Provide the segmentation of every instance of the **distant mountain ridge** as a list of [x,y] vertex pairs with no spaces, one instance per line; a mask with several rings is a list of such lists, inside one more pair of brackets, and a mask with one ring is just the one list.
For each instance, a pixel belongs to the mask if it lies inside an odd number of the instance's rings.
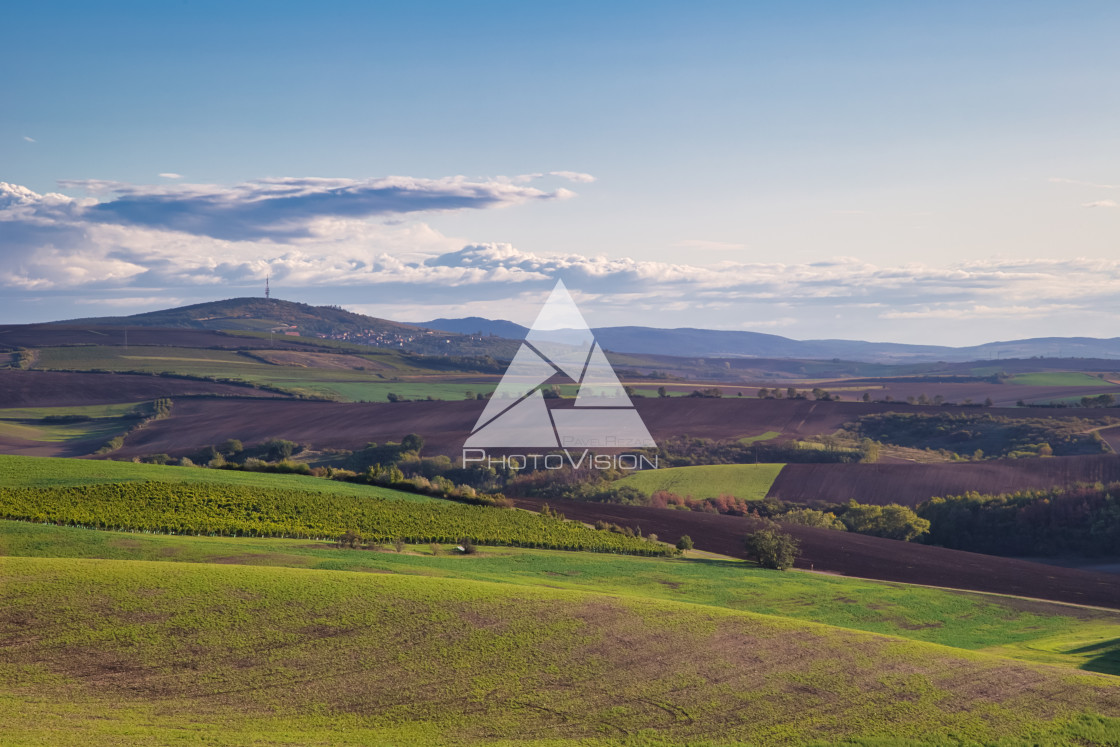
[[[203,303],[127,316],[88,318],[56,322],[69,325],[160,327],[194,329],[293,332],[305,337],[319,337],[434,354],[469,355],[491,355],[508,359],[529,328],[510,321],[470,317],[458,319],[442,318],[420,323],[405,323],[354,313],[336,306],[317,306],[278,299],[248,297]],[[596,327],[595,337],[608,352],[693,358],[754,358],[845,361],[893,364],[978,361],[1006,358],[1120,358],[1120,338],[1052,337],[987,343],[975,346],[957,347],[826,339],[799,341],[777,335],[747,331],[688,328],[665,329],[639,326]]]
[[[812,360],[839,360],[890,363],[962,362],[991,359],[1044,357],[1049,358],[1120,358],[1120,338],[1051,337],[987,343],[975,346],[958,347],[827,339],[799,341],[776,335],[746,331],[687,328],[666,329],[635,326],[594,328],[595,337],[606,350],[623,353],[704,357],[715,358],[786,358]],[[510,321],[470,317],[463,319],[438,319],[417,324],[421,326],[464,334],[493,334],[520,340],[528,329]]]

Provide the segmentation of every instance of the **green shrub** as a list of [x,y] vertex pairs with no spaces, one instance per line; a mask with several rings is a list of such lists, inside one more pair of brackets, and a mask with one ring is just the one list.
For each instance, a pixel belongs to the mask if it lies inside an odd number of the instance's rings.
[[789,534],[776,529],[767,528],[753,532],[747,536],[745,545],[748,556],[764,568],[780,570],[785,570],[793,566],[799,553],[799,542]]

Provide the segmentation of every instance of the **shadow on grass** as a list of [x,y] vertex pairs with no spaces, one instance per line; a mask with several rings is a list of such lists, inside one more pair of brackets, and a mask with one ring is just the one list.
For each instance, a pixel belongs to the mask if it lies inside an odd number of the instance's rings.
[[670,558],[675,561],[714,568],[758,569],[760,566],[753,562],[745,560],[729,560],[714,558]]
[[1097,654],[1080,668],[1085,670],[1113,675],[1120,675],[1120,637],[1107,641],[1071,650],[1067,653],[1076,654]]

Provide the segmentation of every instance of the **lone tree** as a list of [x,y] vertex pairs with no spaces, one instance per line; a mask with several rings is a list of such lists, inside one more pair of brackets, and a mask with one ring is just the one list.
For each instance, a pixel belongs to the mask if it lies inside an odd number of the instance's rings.
[[423,437],[418,434],[413,433],[405,436],[401,442],[401,451],[410,452],[410,451],[419,453],[422,449],[425,443]]
[[693,549],[694,545],[693,541],[689,535],[685,534],[680,537],[676,544],[676,548],[681,551],[684,551]]
[[799,553],[799,542],[790,535],[775,528],[767,528],[748,534],[746,540],[746,549],[748,556],[765,568],[780,570],[785,570],[792,567]]

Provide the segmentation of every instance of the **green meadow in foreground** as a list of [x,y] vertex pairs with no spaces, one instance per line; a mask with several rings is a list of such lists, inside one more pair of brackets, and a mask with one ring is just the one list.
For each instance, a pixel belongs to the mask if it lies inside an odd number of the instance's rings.
[[286,568],[134,561],[8,557],[0,559],[0,639],[7,644],[0,668],[0,739],[9,744],[556,744],[565,739],[586,744],[835,744],[849,738],[932,744],[1115,744],[1120,738],[1120,683],[1115,678],[754,613],[648,598],[465,580]]
[[1060,604],[803,572],[776,573],[742,560],[700,558],[650,558],[514,548],[480,548],[477,555],[462,556],[449,547],[410,546],[404,552],[339,549],[331,543],[302,540],[173,536],[100,531],[0,520],[0,555],[115,559],[278,566],[310,569],[386,573],[547,587],[690,603],[775,615],[973,650],[992,650],[1013,658],[1041,661],[1120,675],[1120,612],[1089,609]]
[[715,498],[725,494],[746,500],[760,500],[764,498],[784,464],[731,464],[678,467],[641,471],[623,478],[614,484],[634,488],[648,495],[660,490],[695,498]]
[[[0,745],[461,745],[917,745],[1120,745],[1120,613],[1068,605],[807,573],[766,571],[744,561],[711,557],[663,558],[501,547],[461,555],[446,543],[360,550],[309,539],[190,536],[101,530],[18,521],[0,521]],[[260,531],[270,521],[400,534],[403,520],[437,532],[469,516],[510,525],[535,544],[547,543],[552,532],[645,542],[528,512],[467,506],[382,489],[305,477],[93,461],[0,457],[0,498],[27,518],[90,523],[99,510],[124,523],[177,522],[174,532],[216,521]]]

